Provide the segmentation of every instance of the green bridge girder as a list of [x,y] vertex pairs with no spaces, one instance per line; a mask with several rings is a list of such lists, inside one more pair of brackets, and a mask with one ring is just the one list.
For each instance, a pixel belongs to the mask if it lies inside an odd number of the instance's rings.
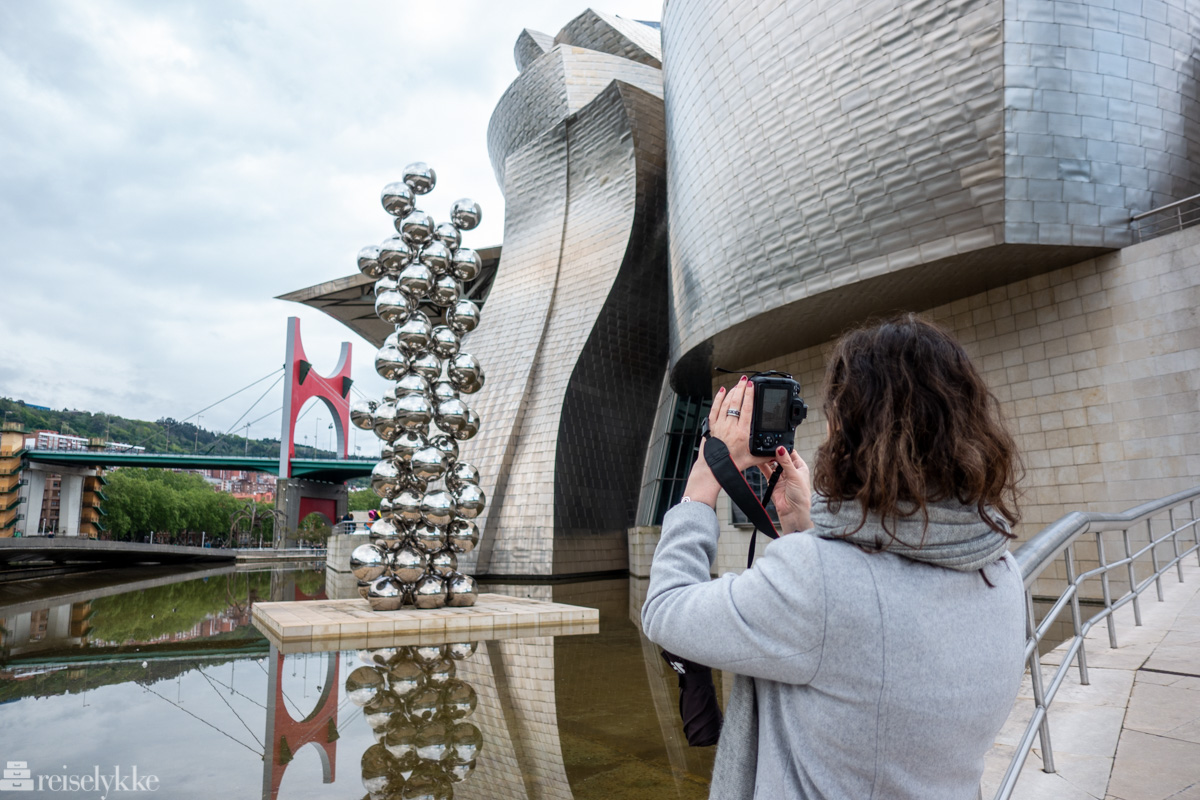
[[[29,450],[24,453],[24,458],[31,462],[53,465],[70,466],[163,468],[172,469],[232,469],[256,471],[279,475],[279,460],[274,458],[176,454],[119,453],[80,451]],[[360,477],[369,476],[376,462],[369,460],[292,459],[292,477],[338,483]]]

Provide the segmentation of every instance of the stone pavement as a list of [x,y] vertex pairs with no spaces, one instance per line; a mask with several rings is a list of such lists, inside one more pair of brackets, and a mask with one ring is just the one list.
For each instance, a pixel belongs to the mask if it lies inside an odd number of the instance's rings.
[[[1143,626],[1135,628],[1132,605],[1116,612],[1118,649],[1109,649],[1106,625],[1100,623],[1088,634],[1086,646],[1090,685],[1081,686],[1077,667],[1072,667],[1048,711],[1056,774],[1043,773],[1040,744],[1036,739],[1012,797],[1022,800],[1200,800],[1200,569],[1194,554],[1186,559],[1182,584],[1173,569],[1163,576],[1164,603],[1158,602],[1153,586],[1143,593],[1141,603]],[[1030,679],[1027,674],[1012,714],[987,757],[982,789],[983,798],[993,797],[1031,716],[1033,706]],[[1043,665],[1061,664],[1061,648],[1043,656]],[[1050,680],[1054,666],[1043,666],[1044,681]]]

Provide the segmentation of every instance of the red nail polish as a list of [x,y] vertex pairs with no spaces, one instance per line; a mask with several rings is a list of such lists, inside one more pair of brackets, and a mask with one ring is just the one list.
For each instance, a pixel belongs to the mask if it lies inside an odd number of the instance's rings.
[[778,455],[782,456],[786,454],[786,448],[785,448],[781,446],[777,450],[777,455]]
[[740,380],[742,381],[746,381],[747,380],[747,376],[743,375]]

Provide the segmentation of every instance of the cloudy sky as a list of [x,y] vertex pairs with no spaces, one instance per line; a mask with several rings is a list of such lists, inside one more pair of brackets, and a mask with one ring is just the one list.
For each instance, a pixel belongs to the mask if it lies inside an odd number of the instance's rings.
[[[511,48],[523,26],[553,34],[588,6],[541,0],[471,0],[456,3],[367,0],[348,2],[197,0],[193,2],[77,0],[0,5],[0,395],[56,408],[76,408],[148,419],[187,416],[282,366],[286,317],[300,316],[305,347],[319,372],[331,371],[342,339],[353,341],[356,384],[372,397],[383,392],[369,344],[318,311],[273,299],[276,295],[352,273],[357,249],[390,235],[390,221],[379,205],[379,190],[411,161],[425,160],[436,168],[440,182],[423,206],[441,221],[456,198],[470,195],[484,206],[484,223],[463,240],[476,248],[501,241],[504,206],[486,155],[486,129],[491,110],[516,73]],[[202,427],[224,431],[272,381],[268,381],[203,415]],[[596,8],[634,19],[660,19],[660,0],[613,0]],[[300,443],[311,428],[326,447],[328,413],[320,406],[298,426]],[[278,413],[251,427],[250,436],[279,435]],[[268,413],[282,402],[278,386],[247,419]]]

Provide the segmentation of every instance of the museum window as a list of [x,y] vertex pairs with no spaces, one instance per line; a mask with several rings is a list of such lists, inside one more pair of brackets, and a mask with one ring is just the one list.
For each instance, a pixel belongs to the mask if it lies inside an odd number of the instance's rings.
[[[750,487],[760,499],[766,491],[768,480],[756,466],[742,472]],[[753,524],[737,505],[730,503],[731,514],[730,521],[735,527],[744,528],[754,528]],[[777,510],[773,502],[768,502],[765,507],[769,516],[778,529],[780,524]]]
[[665,455],[659,486],[659,494],[653,524],[660,525],[667,510],[679,502],[683,495],[690,469],[697,456],[700,439],[700,423],[709,413],[712,400],[705,398],[677,396],[670,426],[666,433]]

